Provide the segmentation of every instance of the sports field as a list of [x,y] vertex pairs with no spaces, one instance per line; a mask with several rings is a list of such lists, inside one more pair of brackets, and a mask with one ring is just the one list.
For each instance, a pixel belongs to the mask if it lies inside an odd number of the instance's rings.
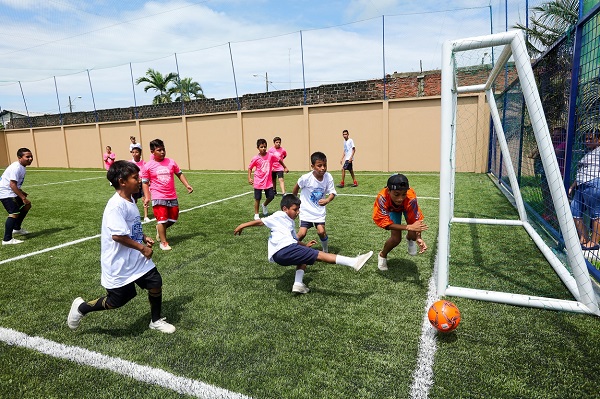
[[[304,296],[290,293],[295,270],[267,262],[267,227],[249,228],[239,237],[232,234],[238,224],[253,219],[252,196],[245,172],[185,171],[194,193],[188,196],[179,181],[181,220],[168,231],[172,252],[155,251],[153,258],[163,277],[163,314],[178,330],[172,335],[149,330],[149,306],[144,292],[120,309],[88,314],[74,333],[65,325],[71,301],[79,295],[88,300],[101,296],[99,234],[103,208],[114,191],[100,170],[29,170],[23,187],[34,205],[22,226],[31,232],[22,244],[0,248],[0,397],[13,398],[244,398],[575,398],[598,397],[597,377],[600,373],[600,325],[597,317],[450,298],[460,308],[463,320],[455,333],[436,335],[425,317],[427,305],[436,298],[432,279],[436,255],[439,175],[407,173],[430,229],[422,235],[430,248],[425,254],[410,258],[403,243],[388,256],[389,272],[378,272],[374,256],[359,273],[345,266],[318,264],[308,269],[304,279],[312,291]],[[568,293],[524,231],[495,226],[453,227],[450,283],[536,295],[570,298]],[[384,186],[388,174],[358,172],[359,187],[339,189],[339,196],[328,206],[327,221],[331,252],[352,256],[370,250],[379,251],[388,234],[370,221],[374,195]],[[485,175],[457,175],[457,204],[470,216],[508,217],[516,212]],[[289,192],[301,172],[286,174],[286,186]],[[154,237],[154,222],[144,224],[144,233]],[[306,238],[317,238],[313,228]],[[332,171],[337,183],[341,173]]]

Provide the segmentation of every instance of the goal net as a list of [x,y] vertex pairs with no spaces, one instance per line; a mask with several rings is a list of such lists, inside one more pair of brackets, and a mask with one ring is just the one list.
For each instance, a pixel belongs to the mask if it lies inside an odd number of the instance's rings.
[[[441,101],[441,142],[439,236],[437,283],[438,295],[456,296],[515,305],[599,315],[598,297],[589,275],[573,219],[552,140],[521,30],[445,42],[443,47]],[[523,236],[534,243],[567,289],[567,298],[549,291],[548,295],[532,295],[525,283],[517,289],[491,289],[487,287],[477,287],[473,279],[464,284],[471,287],[449,285],[450,265],[452,234],[466,236],[480,226],[487,226],[493,229],[491,245],[501,243],[503,237],[513,237],[517,242]],[[553,224],[559,231],[560,243],[551,243],[543,233],[544,224],[530,218],[518,182],[524,176],[517,176],[515,165],[524,160],[512,160],[508,145],[523,145],[521,138],[513,135],[515,125],[526,126],[533,132],[530,147],[531,162],[537,162],[539,168],[543,168],[545,189],[552,212]],[[494,94],[496,84],[500,85],[511,80],[517,80],[514,93],[507,94],[521,97],[519,101],[497,104]],[[504,262],[508,262],[513,270],[504,271],[504,278],[528,263],[527,254],[504,253]],[[494,197],[498,192],[497,186],[510,200],[516,211],[514,217],[506,217],[506,212],[496,212],[503,206],[494,204]],[[489,170],[482,160],[489,153],[491,162],[498,162],[504,177],[495,183],[482,172]],[[489,195],[488,207],[480,213],[469,208],[469,196],[481,197]],[[490,131],[479,125],[487,125],[487,114],[491,117],[494,135],[493,140],[488,139]],[[470,106],[468,99],[477,93],[483,93],[471,101],[477,104]],[[471,187],[469,192],[460,191],[463,185]],[[485,268],[490,265],[481,264],[473,266]],[[486,262],[481,255],[477,262]],[[472,143],[466,146],[462,140]]]

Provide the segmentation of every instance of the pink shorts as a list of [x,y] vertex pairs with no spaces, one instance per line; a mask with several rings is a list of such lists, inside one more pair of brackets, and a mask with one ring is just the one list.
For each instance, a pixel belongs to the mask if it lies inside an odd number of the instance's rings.
[[153,214],[157,221],[157,223],[164,223],[168,221],[175,222],[178,220],[179,211],[179,207],[177,206],[154,205],[152,209],[153,209]]

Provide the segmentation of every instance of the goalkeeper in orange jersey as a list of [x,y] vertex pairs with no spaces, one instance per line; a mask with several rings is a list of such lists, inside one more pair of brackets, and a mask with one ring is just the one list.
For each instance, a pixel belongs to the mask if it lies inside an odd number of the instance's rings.
[[[424,217],[418,205],[416,193],[409,185],[408,179],[403,174],[394,174],[388,179],[386,187],[381,190],[377,195],[373,208],[373,221],[380,227],[390,231],[391,235],[386,241],[383,248],[378,256],[378,268],[383,271],[388,270],[387,261],[387,254],[402,241],[402,231],[407,231],[406,237],[408,245],[408,253],[413,256],[423,252],[428,248],[420,233],[428,228],[424,221]],[[403,215],[407,224],[402,224],[402,215]]]

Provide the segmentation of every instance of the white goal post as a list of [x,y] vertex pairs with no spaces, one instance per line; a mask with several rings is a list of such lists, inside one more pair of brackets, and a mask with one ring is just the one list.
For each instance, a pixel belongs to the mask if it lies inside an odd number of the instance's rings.
[[[443,47],[441,95],[441,143],[438,268],[437,273],[437,290],[439,296],[455,296],[522,306],[599,315],[598,298],[588,272],[561,177],[559,168],[526,47],[523,33],[519,30],[446,42]],[[576,300],[568,300],[453,286],[449,284],[450,232],[452,223],[490,224],[523,227]],[[503,166],[509,180],[520,220],[508,220],[465,218],[454,217],[454,203],[456,160],[456,133],[457,98],[460,93],[485,92],[503,160]],[[494,82],[512,55],[537,145],[550,188],[551,196],[564,242],[570,272],[564,265],[529,222],[523,201],[493,92]],[[495,46],[505,46],[485,84],[465,86],[458,86],[455,54],[465,51],[488,48]]]

